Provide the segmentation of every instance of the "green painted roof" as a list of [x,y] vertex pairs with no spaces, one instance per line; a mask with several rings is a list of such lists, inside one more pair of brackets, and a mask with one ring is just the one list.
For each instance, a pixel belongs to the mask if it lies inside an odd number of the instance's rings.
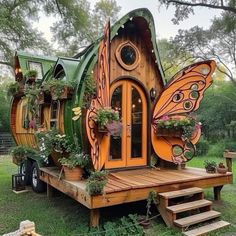
[[45,76],[45,75],[55,64],[58,58],[57,57],[33,55],[25,52],[17,51],[15,55],[18,58],[19,62],[23,75],[25,74],[27,70],[32,69],[28,66],[31,62],[40,63],[42,66],[42,75]]

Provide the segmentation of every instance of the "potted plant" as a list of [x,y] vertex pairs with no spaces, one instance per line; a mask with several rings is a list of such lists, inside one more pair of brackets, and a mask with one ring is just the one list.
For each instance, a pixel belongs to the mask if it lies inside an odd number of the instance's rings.
[[222,162],[218,164],[217,168],[217,172],[221,174],[226,174],[228,170],[227,166],[226,168],[225,166]]
[[59,162],[62,164],[65,175],[65,179],[67,180],[74,181],[81,180],[83,173],[83,168],[85,168],[90,162],[89,155],[82,152],[80,153],[71,153],[69,157],[63,157],[59,159]]
[[161,119],[156,122],[155,132],[157,136],[165,136],[180,137],[187,138],[187,139],[191,138],[192,134],[197,127],[198,126],[201,124],[197,123],[195,119],[191,117],[175,117],[163,116]]
[[8,88],[7,95],[10,96],[21,96],[23,95],[24,87],[22,86],[17,82],[12,82],[14,83],[10,83],[8,86]]
[[57,167],[61,168],[61,163],[58,161],[60,158],[69,156],[69,153],[71,153],[76,150],[76,149],[75,145],[71,142],[70,138],[64,134],[61,135],[58,130],[54,129],[46,131],[36,133],[36,137],[38,140],[38,142],[40,153],[41,158],[43,159],[45,163],[49,164],[49,156],[50,156],[53,162]]
[[102,194],[103,192],[104,187],[106,184],[108,180],[108,172],[104,170],[102,171],[98,171],[92,172],[87,181],[86,186],[86,190],[89,194],[90,195],[95,195]]
[[215,173],[216,171],[217,163],[214,161],[209,160],[205,160],[204,162],[204,166],[206,170],[207,173]]
[[33,155],[37,153],[37,151],[29,147],[24,146],[20,145],[13,147],[10,152],[13,158],[13,163],[19,166],[20,165],[22,165],[20,164],[28,158],[26,157]]
[[29,70],[25,73],[26,83],[31,83],[35,82],[36,78],[38,74],[39,73],[35,70]]
[[98,131],[101,132],[106,132],[110,131],[108,130],[109,126],[111,129],[112,127],[107,124],[109,124],[113,123],[114,125],[117,121],[119,125],[119,113],[113,109],[109,107],[105,107],[97,110],[97,114],[94,118],[94,119],[98,126]]
[[54,100],[63,99],[67,99],[71,98],[71,97],[73,93],[73,89],[75,85],[75,82],[73,81],[61,80],[57,79],[53,79],[51,80],[50,80],[45,83],[44,84],[44,88],[45,90],[49,90],[51,94],[52,99]]

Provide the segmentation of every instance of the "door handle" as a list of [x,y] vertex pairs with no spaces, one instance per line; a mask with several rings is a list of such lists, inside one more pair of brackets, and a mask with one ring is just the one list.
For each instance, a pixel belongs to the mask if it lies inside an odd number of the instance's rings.
[[127,126],[127,137],[131,137],[131,125],[129,123]]

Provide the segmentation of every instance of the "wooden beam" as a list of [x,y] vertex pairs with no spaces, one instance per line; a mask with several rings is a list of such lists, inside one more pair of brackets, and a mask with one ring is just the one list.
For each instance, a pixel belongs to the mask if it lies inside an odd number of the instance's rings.
[[220,200],[221,198],[220,192],[223,187],[223,184],[222,186],[218,186],[214,187],[214,199],[216,200]]
[[49,184],[47,182],[47,197],[49,198],[53,198],[55,195],[55,188],[54,188]]
[[100,214],[100,210],[98,209],[91,209],[90,212],[90,226],[93,227],[97,227],[99,224]]

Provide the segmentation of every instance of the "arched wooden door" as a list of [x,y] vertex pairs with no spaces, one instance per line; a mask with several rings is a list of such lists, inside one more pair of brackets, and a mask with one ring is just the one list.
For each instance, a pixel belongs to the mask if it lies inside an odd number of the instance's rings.
[[147,101],[144,93],[140,86],[133,82],[129,80],[122,80],[117,82],[111,86],[111,104],[112,108],[118,111],[120,115],[122,123],[122,133],[121,137],[110,137],[110,149],[109,156],[106,161],[105,168],[109,169],[114,168],[142,166],[147,164]]

